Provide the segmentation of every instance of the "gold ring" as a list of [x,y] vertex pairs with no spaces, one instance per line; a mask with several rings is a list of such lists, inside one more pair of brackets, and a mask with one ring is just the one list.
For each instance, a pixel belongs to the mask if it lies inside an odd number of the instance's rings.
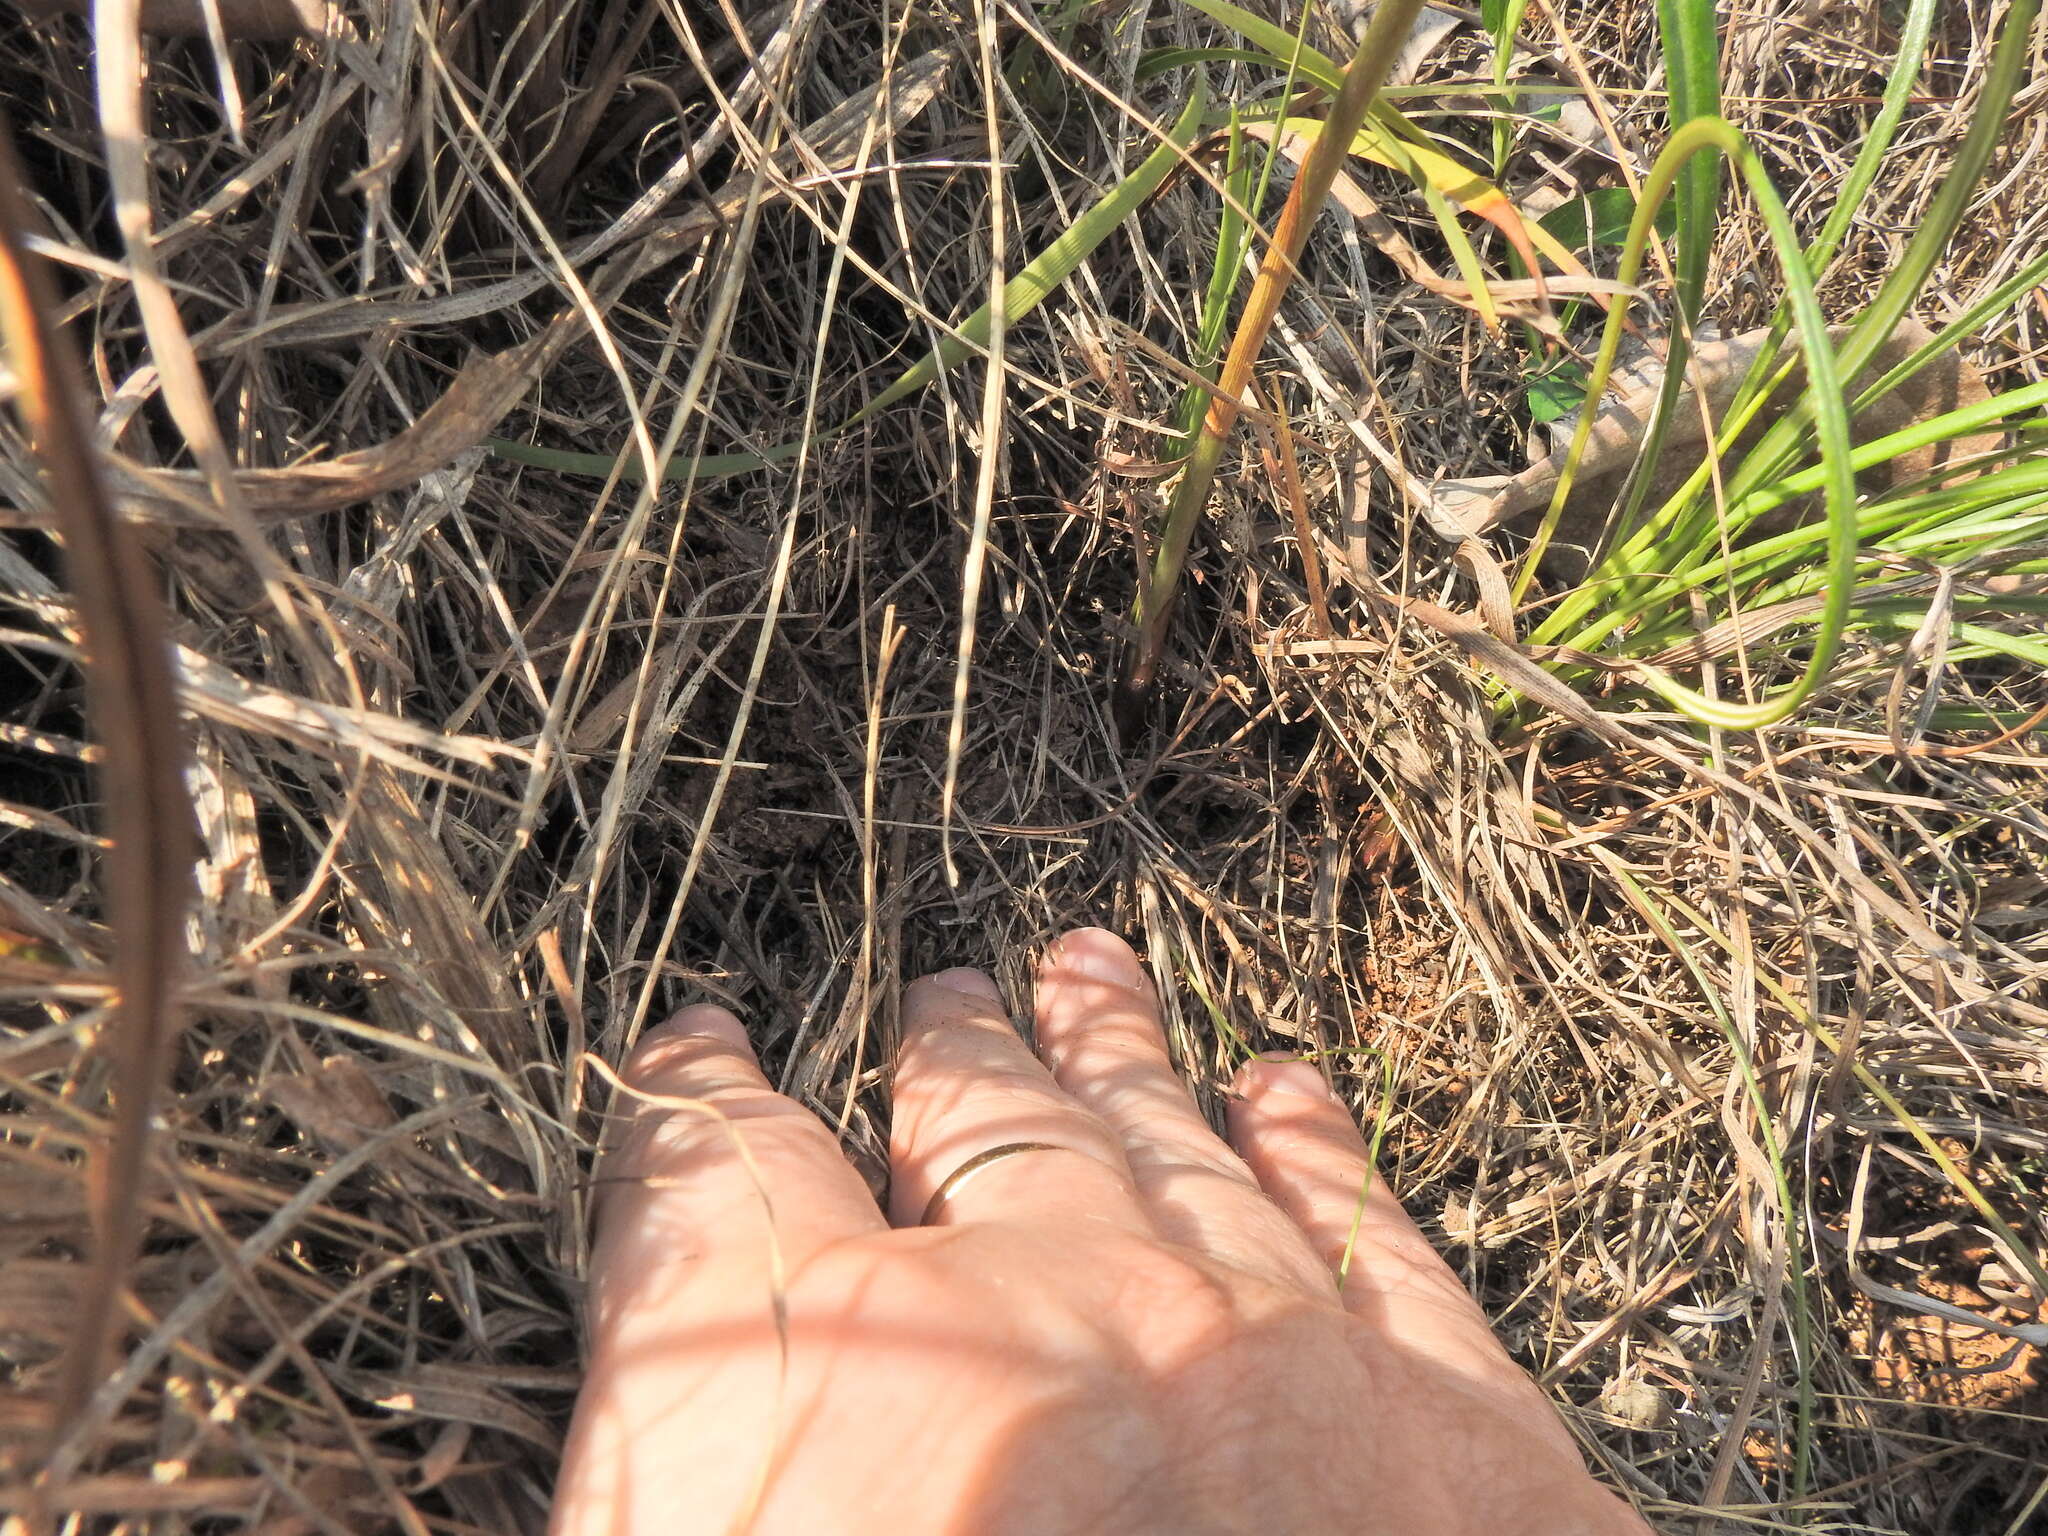
[[1002,1144],[986,1149],[970,1157],[941,1182],[929,1200],[920,1221],[923,1226],[932,1226],[946,1202],[967,1179],[1007,1157],[1030,1152],[1049,1151],[1071,1152],[1075,1149],[1057,1144],[1035,1141],[1020,1141]]

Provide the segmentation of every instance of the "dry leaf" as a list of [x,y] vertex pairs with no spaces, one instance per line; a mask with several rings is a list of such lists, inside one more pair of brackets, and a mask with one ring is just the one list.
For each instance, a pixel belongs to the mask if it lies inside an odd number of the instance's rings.
[[161,577],[134,533],[117,519],[98,472],[79,362],[69,337],[51,328],[60,305],[43,257],[29,258],[22,238],[40,221],[22,190],[28,183],[10,139],[0,132],[0,330],[17,384],[12,403],[33,440],[64,548],[64,563],[84,642],[88,718],[105,754],[94,770],[111,847],[94,873],[113,940],[111,962],[120,1002],[104,1046],[112,1061],[116,1113],[107,1141],[94,1149],[95,1263],[74,1271],[66,1363],[57,1390],[60,1423],[84,1408],[120,1326],[120,1298],[142,1237],[142,1193],[157,1096],[176,1040],[178,979],[186,961],[184,916],[193,891],[195,837],[183,770],[189,755],[177,711]]
[[314,1073],[276,1075],[264,1084],[266,1095],[296,1122],[335,1153],[347,1152],[396,1122],[396,1117],[376,1080],[353,1054],[343,1052],[323,1059]]
[[[1637,460],[1662,382],[1661,360],[1648,357],[1617,377],[1596,420],[1560,520],[1553,548],[1560,556],[1560,575],[1582,575],[1586,550],[1599,540],[1623,483]],[[1674,493],[1702,462],[1707,438],[1700,403],[1716,422],[1726,413],[1768,332],[1759,330],[1697,346],[1651,485],[1651,505]],[[1563,468],[1566,449],[1562,447],[1517,475],[1439,481],[1433,488],[1438,512],[1476,535],[1546,510]],[[1983,377],[1973,364],[1952,349],[1853,420],[1851,437],[1859,445],[1935,416],[1989,398]],[[1860,475],[1858,484],[1869,494],[1922,477],[1943,465],[1996,449],[2004,439],[1994,432],[1960,439],[1900,457]],[[1927,327],[1910,319],[1901,323],[1858,380],[1867,384],[1933,339]],[[1798,367],[1737,443],[1728,461],[1732,464],[1797,397],[1805,379],[1803,365]],[[1812,503],[1793,503],[1773,514],[1773,526],[1791,526],[1812,514]],[[1839,347],[1848,329],[1834,328],[1829,339]],[[1563,568],[1576,556],[1577,569]]]

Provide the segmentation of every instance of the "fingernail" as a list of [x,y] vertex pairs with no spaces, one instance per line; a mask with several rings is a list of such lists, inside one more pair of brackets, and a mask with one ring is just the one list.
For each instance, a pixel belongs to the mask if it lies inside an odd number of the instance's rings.
[[729,1011],[714,1004],[697,1004],[683,1009],[668,1022],[666,1030],[678,1035],[711,1036],[742,1047],[751,1048],[744,1025]]
[[1077,974],[1096,981],[1130,990],[1142,990],[1146,979],[1143,965],[1125,942],[1110,932],[1096,927],[1070,932],[1060,940],[1054,958],[1055,968]]
[[1304,1097],[1328,1101],[1332,1095],[1320,1071],[1310,1063],[1295,1057],[1266,1054],[1258,1058],[1257,1081],[1262,1092]]
[[959,994],[999,1004],[1003,1002],[1002,994],[992,979],[976,969],[961,967],[942,971],[929,978],[933,984]]

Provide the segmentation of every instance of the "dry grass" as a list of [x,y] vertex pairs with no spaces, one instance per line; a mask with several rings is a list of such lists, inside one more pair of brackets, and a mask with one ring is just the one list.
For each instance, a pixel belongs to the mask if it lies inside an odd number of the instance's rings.
[[[1217,38],[1192,14],[1087,5],[1054,59],[1023,37],[1019,10],[487,0],[350,15],[324,43],[234,45],[230,94],[204,41],[151,41],[145,144],[105,142],[83,26],[0,18],[0,79],[88,371],[113,492],[171,596],[203,853],[184,1026],[152,1156],[121,1371],[62,1426],[51,1411],[89,1247],[84,1159],[111,1131],[110,935],[73,598],[58,580],[49,497],[11,416],[0,441],[5,698],[0,1188],[0,1464],[11,1509],[46,1466],[50,1508],[162,1529],[537,1530],[577,1368],[587,1163],[606,1089],[592,1070],[678,1001],[710,994],[744,1010],[772,1067],[873,1158],[901,976],[971,962],[1020,984],[1035,945],[1081,919],[1121,927],[1178,981],[1171,1032],[1206,1102],[1245,1049],[1303,1043],[1370,1109],[1387,1081],[1390,1171],[1612,1480],[1675,1530],[1714,1507],[1730,1527],[2018,1533],[2045,1507],[2043,1352],[1901,1305],[1917,1292],[2010,1324],[2038,1306],[1960,1182],[2042,1256],[2048,1159],[2048,759],[2033,735],[1959,755],[1908,733],[1931,672],[1874,649],[1846,654],[1825,704],[1762,736],[1698,741],[1669,718],[1571,706],[1501,730],[1466,632],[1480,592],[1411,509],[1412,478],[1519,470],[1521,352],[1331,220],[1320,227],[1259,385],[1293,420],[1337,638],[1317,634],[1281,483],[1248,435],[1193,564],[1161,711],[1143,740],[1117,740],[1106,714],[1163,443],[1213,246],[1215,195],[1184,177],[1003,343],[994,388],[981,364],[774,472],[650,493],[519,468],[475,450],[491,430],[563,448],[759,450],[850,415],[987,295],[993,249],[1013,267],[1126,168],[1179,106],[1170,77],[1133,86],[1139,46]],[[1881,11],[1763,4],[1732,23],[1729,96],[1810,228],[1889,67]],[[1898,152],[1824,297],[1854,306],[1933,194],[1989,45],[1982,7],[1952,7]],[[2048,71],[2037,71],[1933,302],[1953,314],[2048,241]],[[1659,140],[1652,6],[1530,7],[1537,65],[1597,86],[1631,156]],[[1710,309],[1727,332],[1768,318],[1772,261],[1751,221],[1728,219]],[[1608,148],[1525,126],[1509,178],[1520,195],[1615,181]],[[2048,310],[2038,296],[1976,352],[2005,381],[2040,377]],[[1944,697],[2030,712],[2043,678],[1972,665],[1940,676]],[[966,573],[980,583],[969,708],[953,785],[949,724]],[[1422,64],[1423,80],[1485,72],[1484,40],[1467,28]]]

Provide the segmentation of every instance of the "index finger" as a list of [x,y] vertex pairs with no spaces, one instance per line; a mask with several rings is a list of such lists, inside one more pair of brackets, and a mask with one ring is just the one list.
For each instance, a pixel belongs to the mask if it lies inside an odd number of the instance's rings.
[[624,1133],[600,1160],[597,1248],[593,1256],[594,1331],[603,1331],[605,1315],[650,1286],[669,1294],[706,1266],[793,1273],[823,1246],[886,1226],[864,1183],[821,1120],[767,1083],[738,1019],[721,1008],[699,1005],[645,1036],[624,1066],[617,1112],[626,1117]]
[[[649,1034],[626,1062],[615,1110],[622,1133],[599,1159],[600,1204],[588,1309],[589,1367],[565,1448],[552,1528],[558,1536],[594,1536],[674,1522],[706,1494],[707,1467],[660,1437],[665,1424],[690,1422],[689,1405],[702,1404],[719,1426],[773,1425],[781,1379],[772,1363],[783,1338],[785,1289],[812,1258],[832,1243],[885,1228],[878,1209],[823,1122],[766,1083],[739,1020],[722,1009],[698,1006]],[[749,1472],[742,1454],[723,1470],[743,1493]]]

